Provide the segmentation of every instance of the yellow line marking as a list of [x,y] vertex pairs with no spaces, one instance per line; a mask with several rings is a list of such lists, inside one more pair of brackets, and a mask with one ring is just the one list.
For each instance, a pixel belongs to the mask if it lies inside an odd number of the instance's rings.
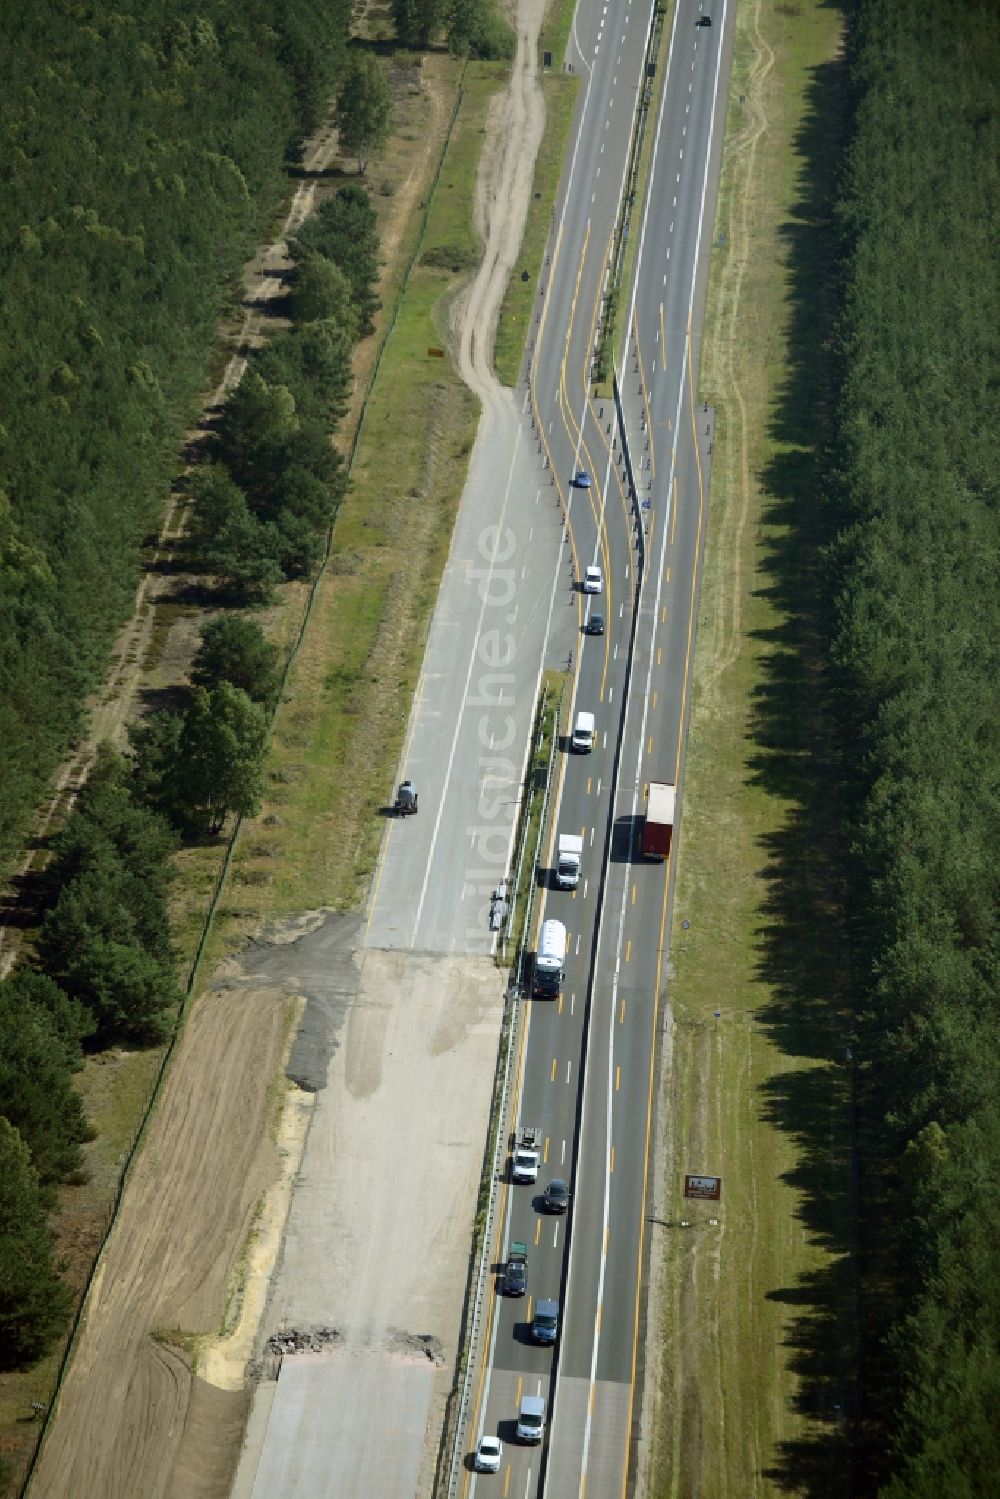
[[511,1465],[508,1463],[505,1468],[504,1495],[504,1499],[506,1499],[509,1494],[509,1490],[511,1474]]
[[[668,584],[670,583],[672,570],[671,566],[668,566],[666,570],[665,580]],[[666,612],[664,607],[664,614]]]
[[662,664],[662,646],[657,648],[656,664],[658,665]]
[[626,943],[625,960],[626,962],[630,961],[631,945],[631,939],[628,939]]
[[637,890],[637,886],[634,882],[631,889],[631,904],[635,906],[636,900]]
[[547,1164],[549,1157],[550,1140],[547,1136],[544,1138],[543,1151],[543,1162]]
[[647,753],[652,751],[653,747],[653,736],[650,736],[647,743]]
[[655,710],[657,704],[658,698],[658,693],[655,689],[652,695],[652,706]]
[[557,1069],[557,1059],[553,1058],[551,1066],[550,1081],[555,1081]]
[[623,998],[620,1003],[619,1020],[620,1024],[624,1023],[626,1008],[626,1002]]
[[609,1164],[609,1174],[614,1174],[615,1158],[615,1147],[612,1145],[610,1149]]
[[536,1226],[534,1238],[534,1243],[536,1247],[539,1242],[542,1221],[540,1217],[536,1219]]
[[587,795],[591,794],[592,784],[592,777],[588,776],[587,783]]
[[672,516],[671,530],[669,544],[673,547],[676,526],[678,507],[678,494],[677,477],[675,473],[673,477],[672,489],[673,493]]
[[563,995],[561,990],[557,1000],[557,1013],[561,1014],[563,1009]]
[[615,1091],[620,1091],[621,1075],[621,1069],[620,1065],[616,1065],[615,1086]]
[[[665,623],[666,619],[666,607],[664,604],[661,608],[661,617],[660,622],[661,624]],[[669,567],[667,573],[667,581],[669,581]]]

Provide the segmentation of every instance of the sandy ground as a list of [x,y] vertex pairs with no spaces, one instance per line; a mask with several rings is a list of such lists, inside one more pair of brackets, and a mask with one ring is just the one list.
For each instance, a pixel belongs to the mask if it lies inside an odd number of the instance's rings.
[[[503,978],[487,959],[357,951],[357,919],[315,913],[250,948],[194,1007],[96,1277],[60,1400],[31,1488],[32,1498],[179,1499],[228,1495],[251,1400],[237,1373],[252,1347],[251,1375],[272,1391],[277,1358],[269,1357],[268,1339],[291,1329],[337,1329],[321,1365],[372,1355],[402,1366],[421,1359],[419,1385],[426,1390],[426,1364],[434,1366],[415,1491],[429,1491],[458,1339],[499,1026]],[[513,417],[510,396],[497,388],[487,364],[497,314],[522,231],[544,115],[534,67],[543,0],[520,0],[517,54],[510,91],[496,107],[476,210],[488,239],[483,268],[456,310],[462,372],[483,399]],[[304,999],[306,1008],[283,1082],[287,1038]],[[254,1479],[251,1440],[237,1486]],[[263,1399],[251,1436],[265,1425],[269,1400]],[[263,277],[258,294],[267,296],[278,278]],[[385,1493],[404,1493],[387,1477]],[[239,377],[234,363],[222,385]]]
[[277,1173],[278,1159],[269,1126],[268,1080],[280,1070],[287,1044],[290,998],[280,987],[232,987],[211,990],[195,1008],[179,1044],[175,1063],[136,1165],[88,1301],[85,1320],[31,1490],[33,1495],[101,1497],[219,1492],[212,1469],[224,1457],[227,1417],[242,1415],[243,1394],[212,1403],[213,1444],[205,1449],[198,1487],[170,1488],[173,1461],[185,1421],[207,1423],[206,1403],[191,1401],[191,1376],[183,1351],[187,1338],[219,1324],[229,1284],[261,1194]]

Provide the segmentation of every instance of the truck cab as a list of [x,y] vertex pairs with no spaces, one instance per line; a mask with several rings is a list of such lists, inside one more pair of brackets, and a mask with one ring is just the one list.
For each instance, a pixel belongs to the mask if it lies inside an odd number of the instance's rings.
[[545,1402],[541,1396],[524,1395],[520,1403],[516,1431],[517,1440],[522,1443],[531,1444],[540,1443],[544,1434]]
[[572,889],[578,887],[581,871],[584,838],[580,835],[559,833],[556,869],[556,884],[562,889]]
[[571,747],[574,752],[589,753],[593,748],[595,736],[595,717],[592,712],[581,711],[577,713],[571,737]]
[[537,1180],[541,1157],[541,1131],[537,1127],[523,1128],[519,1137],[515,1138],[511,1159],[511,1178],[516,1183],[529,1183]]

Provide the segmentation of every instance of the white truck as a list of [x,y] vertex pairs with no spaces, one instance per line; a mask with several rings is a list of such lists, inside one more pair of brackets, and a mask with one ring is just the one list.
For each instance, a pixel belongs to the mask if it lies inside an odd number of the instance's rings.
[[571,739],[571,751],[582,753],[588,753],[593,749],[595,738],[595,715],[591,712],[582,710],[577,713]]
[[533,991],[536,997],[554,998],[559,996],[563,980],[567,943],[566,927],[554,918],[543,921],[535,957]]
[[558,840],[556,874],[556,883],[560,888],[571,889],[577,886],[580,878],[583,849],[583,837],[580,835],[559,833]]
[[538,1176],[541,1158],[541,1130],[535,1126],[522,1129],[519,1137],[515,1137],[511,1154],[511,1176],[515,1183],[535,1182]]

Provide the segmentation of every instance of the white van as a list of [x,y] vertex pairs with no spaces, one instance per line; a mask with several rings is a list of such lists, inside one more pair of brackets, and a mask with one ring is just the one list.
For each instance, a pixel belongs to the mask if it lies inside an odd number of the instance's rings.
[[603,586],[603,578],[601,566],[595,565],[590,565],[585,568],[583,583],[583,592],[590,594],[601,594]]
[[545,1401],[541,1396],[524,1395],[521,1400],[516,1429],[517,1440],[522,1443],[533,1444],[541,1442],[544,1433]]
[[595,717],[592,712],[581,711],[577,713],[574,727],[571,738],[571,746],[574,751],[588,753],[593,747],[595,735]]
[[563,978],[567,941],[566,927],[559,920],[549,919],[542,923],[535,959],[533,988],[535,995],[542,997],[558,996]]

